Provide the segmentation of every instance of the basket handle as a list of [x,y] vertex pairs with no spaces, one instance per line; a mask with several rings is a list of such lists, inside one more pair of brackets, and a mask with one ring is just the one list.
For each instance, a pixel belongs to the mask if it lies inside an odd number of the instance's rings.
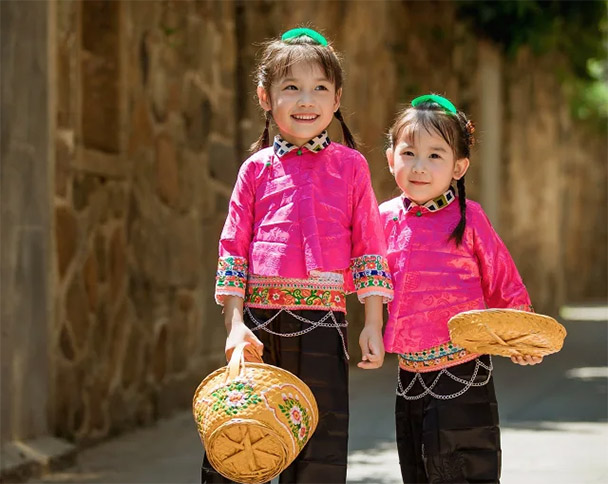
[[231,380],[235,379],[241,372],[241,367],[244,368],[245,366],[245,360],[244,356],[245,348],[251,343],[247,342],[242,342],[237,345],[234,349],[229,362],[228,363],[228,379]]

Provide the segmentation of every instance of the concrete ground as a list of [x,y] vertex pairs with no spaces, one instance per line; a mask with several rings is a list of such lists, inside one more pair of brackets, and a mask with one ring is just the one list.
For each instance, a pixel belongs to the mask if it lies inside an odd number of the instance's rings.
[[[591,322],[571,321],[564,323],[568,331],[564,348],[560,353],[547,357],[542,364],[532,367],[520,367],[503,358],[494,357],[496,384],[501,418],[503,457],[503,484],[537,483],[568,484],[608,482],[608,321]],[[150,427],[117,438],[80,453],[77,466],[64,472],[48,475],[36,483],[198,483],[202,448],[190,412],[184,412]],[[368,371],[353,368],[351,374],[351,431],[348,480],[350,484],[368,483],[389,484],[401,482],[394,438],[393,414],[396,365],[395,357],[389,356],[382,370]]]

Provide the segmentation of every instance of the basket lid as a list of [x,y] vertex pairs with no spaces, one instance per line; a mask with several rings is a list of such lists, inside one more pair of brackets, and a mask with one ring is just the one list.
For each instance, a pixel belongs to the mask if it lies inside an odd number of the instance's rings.
[[449,320],[448,325],[452,342],[471,352],[504,356],[528,355],[533,356],[544,356],[557,352],[562,348],[566,332],[565,328],[552,317],[535,313],[512,309],[486,309],[462,312],[454,316]]

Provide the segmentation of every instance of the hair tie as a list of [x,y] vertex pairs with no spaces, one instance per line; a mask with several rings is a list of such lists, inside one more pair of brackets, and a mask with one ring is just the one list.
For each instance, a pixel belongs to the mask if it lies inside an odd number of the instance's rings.
[[307,28],[296,28],[288,31],[283,34],[281,38],[282,41],[287,41],[290,39],[297,38],[302,36],[306,36],[310,38],[317,43],[323,46],[328,46],[327,40],[319,33],[311,29]]
[[466,131],[468,136],[468,141],[469,147],[470,147],[474,145],[476,141],[474,136],[475,128],[474,123],[470,120],[468,120],[465,126]]
[[454,114],[457,114],[457,109],[448,99],[438,95],[432,94],[426,94],[428,95],[423,95],[416,98],[411,101],[411,106],[415,107],[425,102],[433,102],[439,105],[446,110]]

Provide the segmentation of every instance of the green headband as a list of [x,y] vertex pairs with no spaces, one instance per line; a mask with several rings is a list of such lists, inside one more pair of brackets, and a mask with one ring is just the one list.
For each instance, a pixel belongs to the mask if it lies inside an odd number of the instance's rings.
[[287,40],[303,36],[306,36],[317,42],[319,44],[323,46],[327,46],[328,44],[327,40],[323,36],[317,32],[311,29],[307,28],[296,28],[288,31],[283,34],[281,38],[282,41],[287,41]]
[[433,94],[429,94],[427,95],[423,95],[416,98],[411,101],[411,106],[415,107],[425,102],[433,102],[438,104],[446,110],[454,114],[457,114],[457,110],[455,106],[447,99],[441,96]]

